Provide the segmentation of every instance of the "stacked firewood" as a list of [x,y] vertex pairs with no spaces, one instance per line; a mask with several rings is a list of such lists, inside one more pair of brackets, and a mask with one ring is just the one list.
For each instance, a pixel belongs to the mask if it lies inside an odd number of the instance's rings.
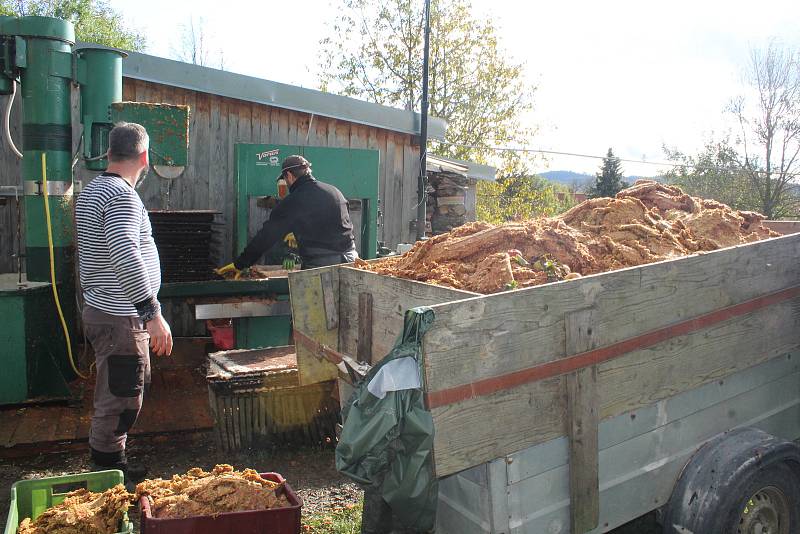
[[438,235],[449,231],[467,222],[465,201],[468,182],[468,177],[450,172],[428,172],[428,189],[429,193],[428,208],[428,219],[432,235]]

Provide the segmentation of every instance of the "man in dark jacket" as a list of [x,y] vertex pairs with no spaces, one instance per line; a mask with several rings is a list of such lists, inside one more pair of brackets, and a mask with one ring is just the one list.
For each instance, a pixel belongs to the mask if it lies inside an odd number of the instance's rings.
[[311,173],[311,163],[301,156],[291,155],[283,161],[280,179],[284,179],[289,187],[289,193],[272,211],[267,221],[234,262],[219,269],[218,274],[237,272],[254,264],[263,254],[288,235],[293,234],[298,246],[303,269],[353,262],[358,256],[354,242],[353,227],[349,214],[347,201],[337,187],[317,181]]

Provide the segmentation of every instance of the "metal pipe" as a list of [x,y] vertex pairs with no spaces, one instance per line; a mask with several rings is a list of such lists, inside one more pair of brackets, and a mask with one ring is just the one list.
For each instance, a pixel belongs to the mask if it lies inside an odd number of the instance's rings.
[[16,156],[20,159],[22,159],[23,155],[17,148],[11,136],[10,125],[10,120],[11,112],[16,93],[16,80],[11,80],[12,84],[12,90],[6,105],[3,124],[5,138],[8,145]]
[[420,141],[420,168],[418,180],[418,198],[416,234],[416,239],[421,240],[425,235],[427,207],[426,206],[426,179],[428,124],[429,90],[429,59],[430,37],[430,0],[425,0],[425,23],[424,46],[423,77],[421,114]]

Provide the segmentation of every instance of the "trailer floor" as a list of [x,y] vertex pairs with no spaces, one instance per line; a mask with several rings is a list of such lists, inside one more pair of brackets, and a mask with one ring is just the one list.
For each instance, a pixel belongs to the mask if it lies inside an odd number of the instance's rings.
[[[172,358],[152,357],[152,383],[145,398],[142,411],[130,435],[140,437],[207,431],[213,427],[209,407],[204,365],[205,355],[205,343],[187,339],[177,341]],[[70,402],[6,407],[0,408],[0,458],[19,457],[54,451],[62,451],[74,448],[85,448],[91,421],[94,381],[92,376],[88,381],[76,381],[72,385],[76,397]]]

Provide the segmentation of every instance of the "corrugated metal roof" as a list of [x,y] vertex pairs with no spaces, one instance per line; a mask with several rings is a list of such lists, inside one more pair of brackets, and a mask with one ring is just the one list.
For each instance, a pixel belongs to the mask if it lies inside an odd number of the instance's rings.
[[426,159],[426,172],[446,172],[458,174],[467,178],[469,169],[467,165],[459,164],[439,156],[432,155],[428,155]]
[[[356,99],[201,66],[128,51],[129,56],[123,62],[123,76],[130,78],[243,100],[296,111],[303,112],[414,135],[419,134],[420,114]],[[443,140],[446,129],[446,121],[436,118],[429,118],[428,135],[433,138]]]
[[464,175],[470,178],[478,180],[492,181],[496,181],[496,168],[490,166],[468,161],[451,158],[445,158],[440,156],[428,155],[426,162],[427,172],[452,172]]

